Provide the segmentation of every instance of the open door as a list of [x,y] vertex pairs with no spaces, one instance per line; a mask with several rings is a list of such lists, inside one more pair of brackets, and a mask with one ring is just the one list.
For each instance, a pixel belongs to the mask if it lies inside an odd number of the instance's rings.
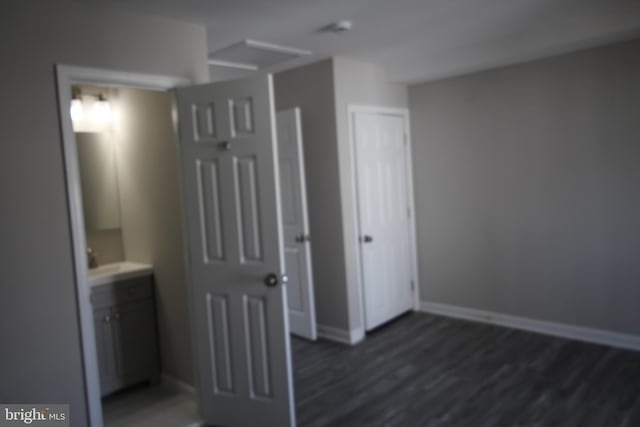
[[292,333],[307,339],[313,340],[317,339],[314,296],[311,257],[311,251],[306,196],[306,189],[302,133],[300,112],[299,108],[276,113],[277,126],[283,227],[284,239],[285,266],[289,279],[287,293],[290,328]]
[[283,261],[272,79],[268,74],[253,79],[209,84],[177,89],[180,142],[191,283],[190,295],[195,348],[197,359],[197,385],[200,411],[205,423],[219,426],[295,426],[288,321],[286,314],[286,293]]

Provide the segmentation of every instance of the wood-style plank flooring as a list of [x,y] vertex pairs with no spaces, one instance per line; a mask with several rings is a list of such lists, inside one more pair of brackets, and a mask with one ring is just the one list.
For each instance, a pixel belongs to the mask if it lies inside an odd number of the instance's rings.
[[299,427],[334,426],[470,426],[474,427],[489,426],[615,426],[640,427],[640,353],[494,326],[416,313],[403,317],[368,335],[364,342],[354,347],[323,341],[312,342],[292,338],[297,419]]

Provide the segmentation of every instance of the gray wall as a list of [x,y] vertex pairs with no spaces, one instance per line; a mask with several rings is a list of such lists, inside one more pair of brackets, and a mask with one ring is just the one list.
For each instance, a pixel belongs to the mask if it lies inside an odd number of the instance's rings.
[[331,59],[277,74],[274,78],[276,110],[280,111],[300,106],[303,133],[308,204],[317,320],[319,324],[342,329],[348,329],[349,320],[346,289],[343,240],[338,171],[338,151],[337,147],[333,66]]
[[4,0],[0,20],[3,100],[0,104],[2,152],[0,159],[0,191],[2,202],[0,209],[0,270],[2,274],[0,289],[0,340],[0,402],[58,402],[71,404],[72,426],[87,426],[87,410],[84,391],[80,341],[63,162],[55,85],[54,64],[58,63],[179,76],[202,82],[207,78],[205,30],[199,26],[156,18],[148,18],[71,1],[23,0]]
[[341,199],[344,254],[344,262],[346,273],[346,281],[349,309],[349,330],[363,328],[362,317],[362,309],[359,296],[357,260],[359,247],[356,237],[356,231],[355,216],[357,211],[356,196],[354,192],[353,178],[354,174],[352,152],[349,131],[349,120],[348,109],[349,105],[400,108],[408,108],[408,91],[407,86],[388,82],[380,69],[370,64],[339,57],[333,59],[335,86],[335,111],[336,119],[340,185],[339,190]]
[[421,290],[422,300],[633,334],[640,334],[640,190],[640,40],[437,82],[410,87]]
[[173,99],[169,94],[131,89],[119,89],[117,101],[119,114],[115,126],[116,147],[121,206],[121,216],[124,251],[126,260],[152,264],[154,272],[161,358],[163,372],[175,378],[193,384],[193,366],[185,275],[179,178],[177,145],[171,118]]

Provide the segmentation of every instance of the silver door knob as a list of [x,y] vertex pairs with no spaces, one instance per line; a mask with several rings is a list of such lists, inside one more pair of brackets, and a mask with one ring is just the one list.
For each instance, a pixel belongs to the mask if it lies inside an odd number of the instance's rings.
[[364,235],[361,240],[365,243],[371,243],[373,241],[373,237],[369,235]]
[[228,141],[223,141],[218,144],[219,149],[225,151],[229,151],[231,148],[231,143]]

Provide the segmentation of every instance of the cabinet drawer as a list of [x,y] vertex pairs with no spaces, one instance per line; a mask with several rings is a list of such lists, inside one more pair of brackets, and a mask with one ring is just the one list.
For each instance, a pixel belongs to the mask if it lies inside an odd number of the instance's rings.
[[152,275],[149,276],[126,279],[113,283],[97,286],[92,289],[91,296],[91,302],[94,308],[104,307],[138,300],[152,297]]

